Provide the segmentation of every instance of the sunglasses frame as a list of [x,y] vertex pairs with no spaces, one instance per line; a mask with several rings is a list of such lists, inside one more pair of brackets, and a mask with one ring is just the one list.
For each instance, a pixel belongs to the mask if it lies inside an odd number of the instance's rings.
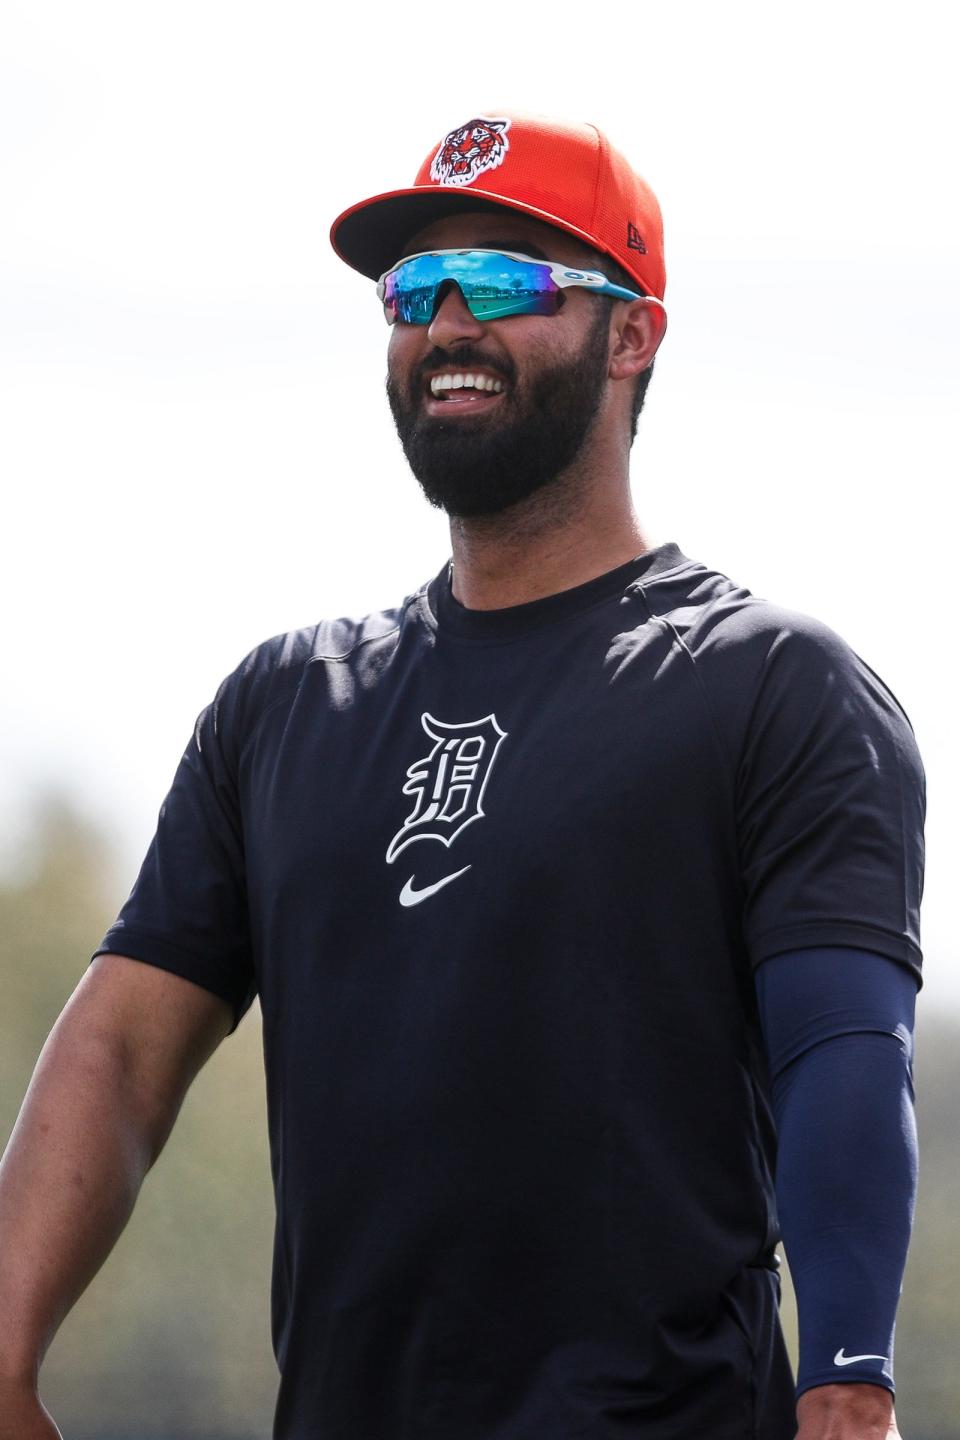
[[[390,276],[412,261],[424,258],[438,258],[453,256],[491,255],[549,269],[550,278],[559,290],[578,287],[590,289],[593,293],[606,295],[620,299],[648,301],[663,307],[659,299],[626,289],[611,282],[600,272],[577,268],[565,263],[552,261],[515,252],[477,247],[439,249],[405,256],[381,276],[377,282],[377,295],[384,307],[387,324],[396,324],[399,317],[390,315],[386,308],[386,283]],[[430,323],[429,319],[425,321],[411,321],[399,323]],[[456,284],[456,276],[450,275],[447,279]],[[470,309],[470,301],[464,296],[465,302]],[[437,290],[446,281],[440,281]]]

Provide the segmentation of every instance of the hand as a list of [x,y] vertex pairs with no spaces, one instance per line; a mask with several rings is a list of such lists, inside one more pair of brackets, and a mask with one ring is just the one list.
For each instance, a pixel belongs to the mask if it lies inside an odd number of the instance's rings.
[[805,1391],[797,1403],[798,1430],[795,1440],[903,1440],[898,1429],[890,1391],[877,1385],[850,1382],[817,1386]]
[[61,1433],[41,1402],[35,1390],[29,1382],[0,1378],[0,1440],[63,1440]]

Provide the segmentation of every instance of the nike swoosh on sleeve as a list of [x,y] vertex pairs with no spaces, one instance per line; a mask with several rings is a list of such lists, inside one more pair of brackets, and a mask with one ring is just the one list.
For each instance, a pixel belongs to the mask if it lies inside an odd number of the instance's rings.
[[413,875],[407,880],[399,896],[400,904],[405,907],[410,907],[418,904],[438,891],[471,868],[470,864],[460,870],[452,873],[429,885],[417,890],[413,888]]
[[863,1354],[859,1355],[845,1356],[843,1346],[837,1352],[834,1358],[834,1364],[838,1366],[845,1366],[859,1361],[870,1360],[879,1360],[886,1361],[887,1357],[883,1355]]

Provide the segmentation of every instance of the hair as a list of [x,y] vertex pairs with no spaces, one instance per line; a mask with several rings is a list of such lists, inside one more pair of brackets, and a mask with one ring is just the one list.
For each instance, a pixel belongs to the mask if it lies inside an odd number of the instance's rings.
[[[611,282],[642,295],[651,293],[642,287],[633,275],[611,257],[596,251],[598,266]],[[635,381],[631,414],[631,444],[638,432],[639,419],[644,403],[648,386],[653,373],[654,359],[651,360],[647,367],[635,377]]]
[[[650,292],[640,285],[636,278],[608,254],[584,245],[583,249],[588,256],[590,265],[603,273],[609,281],[646,297]],[[654,361],[652,358],[649,365],[635,377],[631,414],[631,445],[637,434],[639,421],[654,366]]]

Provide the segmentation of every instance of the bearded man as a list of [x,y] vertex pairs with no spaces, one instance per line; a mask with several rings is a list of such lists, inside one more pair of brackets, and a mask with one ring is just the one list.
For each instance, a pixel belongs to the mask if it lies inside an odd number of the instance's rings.
[[[630,497],[629,454],[666,319],[661,215],[653,192],[595,127],[503,115],[476,117],[432,147],[413,185],[351,206],[330,232],[337,253],[376,284],[390,329],[387,394],[406,457],[427,499],[450,515],[451,557],[395,609],[278,636],[251,651],[199,718],[134,889],[48,1042],[0,1176],[0,1358],[1,1438],[37,1440],[57,1433],[37,1398],[37,1368],[57,1324],[110,1248],[199,1068],[258,996],[262,1008],[277,1219],[273,1303],[280,1382],[274,1440],[871,1440],[894,1435],[892,1340],[917,1178],[911,1068],[914,1001],[919,982],[925,776],[907,713],[874,671],[826,624],[767,600],[643,530]],[[792,1375],[778,1321],[780,1236],[796,1282],[800,1323],[799,1373]]]

